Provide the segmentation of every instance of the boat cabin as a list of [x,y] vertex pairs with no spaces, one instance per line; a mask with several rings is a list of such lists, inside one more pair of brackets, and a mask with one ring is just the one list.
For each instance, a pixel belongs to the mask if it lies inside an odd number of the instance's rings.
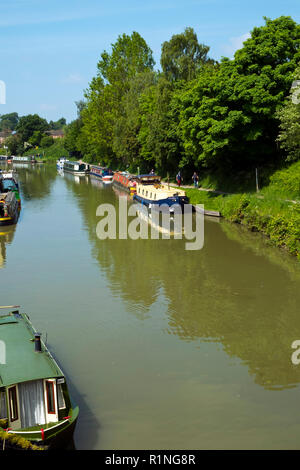
[[7,315],[0,316],[0,427],[8,429],[10,433],[14,433],[33,441],[42,441],[57,433],[68,426],[77,416],[72,407],[64,374],[42,341],[41,334],[35,331],[27,315],[21,314],[16,310]]
[[81,162],[73,161],[66,161],[63,166],[63,170],[69,172],[77,174],[86,174],[89,170],[89,165],[85,163]]

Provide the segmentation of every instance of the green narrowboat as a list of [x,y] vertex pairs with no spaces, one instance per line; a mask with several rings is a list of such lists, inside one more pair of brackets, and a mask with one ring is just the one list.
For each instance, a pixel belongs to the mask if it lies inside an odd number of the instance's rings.
[[89,165],[83,162],[71,161],[66,161],[63,166],[63,171],[65,172],[69,172],[78,175],[85,175],[90,172],[89,168]]
[[41,338],[41,334],[35,330],[28,316],[15,309],[8,314],[0,316],[0,426],[10,434],[24,438],[32,443],[49,448],[66,448],[72,439],[79,412],[79,407],[73,405],[68,389],[65,376]]
[[10,192],[2,193],[0,191],[0,226],[11,225],[16,224],[18,220],[19,216],[20,210],[19,202],[17,200],[14,192]]
[[6,193],[11,191],[15,193],[15,196],[19,206],[19,209],[21,209],[21,202],[19,185],[17,177],[17,174],[13,171],[5,172],[1,171],[3,172],[0,172],[0,193]]

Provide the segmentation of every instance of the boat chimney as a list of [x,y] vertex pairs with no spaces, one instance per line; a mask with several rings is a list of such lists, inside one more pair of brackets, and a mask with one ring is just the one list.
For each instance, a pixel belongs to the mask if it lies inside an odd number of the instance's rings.
[[41,333],[36,333],[34,334],[35,340],[34,338],[35,346],[35,351],[38,352],[42,352],[41,341]]

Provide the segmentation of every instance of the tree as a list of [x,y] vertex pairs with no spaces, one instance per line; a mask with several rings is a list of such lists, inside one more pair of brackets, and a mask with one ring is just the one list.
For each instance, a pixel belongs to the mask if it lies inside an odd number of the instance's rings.
[[140,100],[141,114],[141,127],[138,135],[138,139],[141,145],[140,155],[141,161],[139,165],[149,171],[149,167],[155,167],[157,172],[164,175],[168,174],[174,174],[178,170],[178,166],[183,150],[180,139],[177,133],[178,119],[177,121],[176,112],[172,105],[174,91],[172,86],[162,74],[159,78],[157,83],[145,91]]
[[[292,89],[288,98],[284,106],[277,112],[277,117],[280,121],[279,127],[280,131],[277,139],[281,147],[287,153],[287,161],[294,161],[300,159],[300,85],[300,64],[296,69],[294,77],[296,86]],[[296,85],[298,80],[298,86]]]
[[63,128],[66,124],[66,119],[62,117],[58,120],[54,122],[54,121],[51,120],[49,123],[49,129],[54,130],[59,130]]
[[42,138],[43,138],[44,135],[42,131],[36,130],[38,131],[34,131],[30,138],[28,139],[28,143],[33,146],[39,146]]
[[39,131],[42,133],[49,129],[49,126],[46,120],[42,118],[36,114],[32,115],[29,115],[21,117],[16,127],[16,132],[20,135],[22,142],[27,142],[32,135],[33,135],[35,131]]
[[280,157],[276,144],[276,138],[278,134],[278,120],[275,113],[282,106],[291,86],[294,71],[299,58],[300,27],[289,17],[282,17],[272,20],[265,18],[265,25],[252,31],[250,38],[244,42],[243,48],[236,52],[233,60],[225,59],[213,70],[203,69],[197,78],[176,95],[177,106],[180,117],[179,133],[183,143],[187,160],[205,166],[221,166],[225,169],[242,169],[265,163]]
[[12,155],[16,155],[22,153],[24,149],[21,141],[19,136],[17,134],[13,134],[11,135],[5,139],[5,146],[7,146],[9,154]]
[[149,89],[149,87],[155,84],[157,79],[154,71],[147,71],[136,74],[128,83],[128,92],[123,96],[121,104],[122,112],[118,117],[115,122],[113,130],[113,150],[116,155],[117,160],[120,161],[121,165],[126,168],[128,165],[135,170],[140,166],[140,160],[141,145],[138,136],[141,125],[141,118],[142,114],[141,105],[141,100],[144,92]]
[[137,75],[152,70],[154,63],[151,50],[143,39],[137,32],[133,32],[130,36],[124,34],[118,37],[117,41],[112,46],[112,51],[110,54],[105,51],[101,54],[101,58],[97,67],[97,76],[93,78],[85,94],[86,105],[81,114],[83,124],[78,142],[81,151],[89,161],[96,159],[108,164],[118,165],[119,162],[113,149],[114,145],[115,129],[118,133],[118,123],[124,114],[124,107],[126,100],[124,97],[129,90],[131,80]]
[[54,142],[53,136],[43,135],[40,141],[40,144],[39,144],[42,148],[46,148],[52,146]]
[[161,57],[161,64],[164,75],[170,81],[186,80],[187,81],[195,78],[199,69],[204,63],[213,63],[214,61],[207,56],[210,48],[207,46],[198,42],[197,36],[193,28],[187,27],[183,33],[172,36],[171,40],[163,43]]
[[14,113],[11,113],[3,115],[0,116],[0,131],[3,131],[8,130],[13,131],[15,130],[18,123],[19,117],[17,112],[12,112]]

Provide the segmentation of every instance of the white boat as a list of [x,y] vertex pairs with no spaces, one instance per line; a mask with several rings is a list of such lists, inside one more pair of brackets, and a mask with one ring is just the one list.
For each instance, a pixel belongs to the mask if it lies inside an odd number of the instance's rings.
[[56,165],[58,170],[63,170],[64,166],[65,163],[69,161],[66,157],[62,157],[57,160]]

